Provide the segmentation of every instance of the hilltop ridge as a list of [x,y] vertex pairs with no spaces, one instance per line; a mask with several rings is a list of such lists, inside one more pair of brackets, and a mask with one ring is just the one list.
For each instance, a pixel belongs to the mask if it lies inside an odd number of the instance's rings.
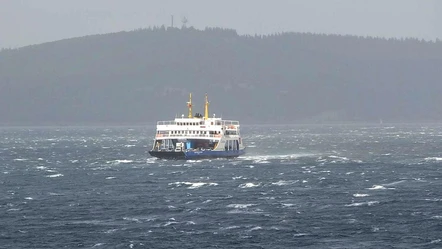
[[235,30],[218,28],[195,29],[156,27],[131,31],[74,38],[13,49],[3,49],[0,53],[0,124],[85,124],[104,123],[108,124],[152,122],[162,119],[169,119],[186,112],[187,93],[193,92],[196,112],[202,112],[204,93],[208,92],[211,103],[211,112],[224,117],[250,123],[347,122],[401,122],[441,121],[442,65],[442,42],[428,42],[416,39],[395,39],[303,33],[284,33],[264,36],[238,35]]

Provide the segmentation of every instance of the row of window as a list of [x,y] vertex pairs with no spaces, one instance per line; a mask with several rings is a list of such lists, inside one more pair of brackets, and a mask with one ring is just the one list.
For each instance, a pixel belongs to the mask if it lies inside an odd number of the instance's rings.
[[176,125],[183,126],[191,126],[204,125],[204,122],[202,121],[198,122],[177,122]]
[[[170,131],[172,135],[173,134],[221,134],[221,131]],[[166,131],[157,131],[157,134],[170,134]]]
[[[198,122],[176,122],[176,125],[181,126],[193,126],[204,125],[204,122],[202,121]],[[216,125],[221,125],[221,122],[216,122]],[[214,122],[211,122],[210,125],[214,125]]]

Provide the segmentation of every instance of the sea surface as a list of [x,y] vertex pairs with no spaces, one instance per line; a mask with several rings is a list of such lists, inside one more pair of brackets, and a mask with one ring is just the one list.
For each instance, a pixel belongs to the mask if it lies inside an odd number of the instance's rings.
[[154,127],[0,127],[0,248],[432,248],[442,248],[442,125],[384,125],[334,125],[264,126],[242,125],[242,133],[247,146],[247,155],[234,159],[199,160],[193,161],[159,160],[150,157],[147,152],[153,143]]

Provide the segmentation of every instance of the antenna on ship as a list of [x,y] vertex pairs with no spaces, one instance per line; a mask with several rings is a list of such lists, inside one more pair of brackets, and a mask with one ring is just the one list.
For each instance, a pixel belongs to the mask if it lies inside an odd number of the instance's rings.
[[209,117],[209,105],[207,93],[205,95],[205,119],[206,121]]
[[189,102],[187,102],[188,108],[188,112],[189,110],[188,114],[188,118],[192,118],[192,95],[190,92],[189,97]]

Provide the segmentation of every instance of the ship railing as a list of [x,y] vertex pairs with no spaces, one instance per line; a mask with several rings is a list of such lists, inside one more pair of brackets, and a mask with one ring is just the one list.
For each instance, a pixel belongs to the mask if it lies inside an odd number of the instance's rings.
[[[235,126],[239,125],[239,121],[231,120],[217,120],[210,125],[235,125]],[[157,125],[175,125],[178,123],[174,120],[168,120],[166,121],[159,121],[158,120]],[[200,124],[201,121],[197,122],[193,122],[195,123],[198,123],[198,125],[206,125],[203,123],[204,124]]]
[[197,137],[210,138],[220,138],[223,136],[219,134],[156,134],[156,138],[193,138]]
[[228,126],[239,126],[239,121],[229,120],[223,120],[223,125]]
[[159,121],[158,120],[157,125],[176,125],[176,122],[174,121]]

